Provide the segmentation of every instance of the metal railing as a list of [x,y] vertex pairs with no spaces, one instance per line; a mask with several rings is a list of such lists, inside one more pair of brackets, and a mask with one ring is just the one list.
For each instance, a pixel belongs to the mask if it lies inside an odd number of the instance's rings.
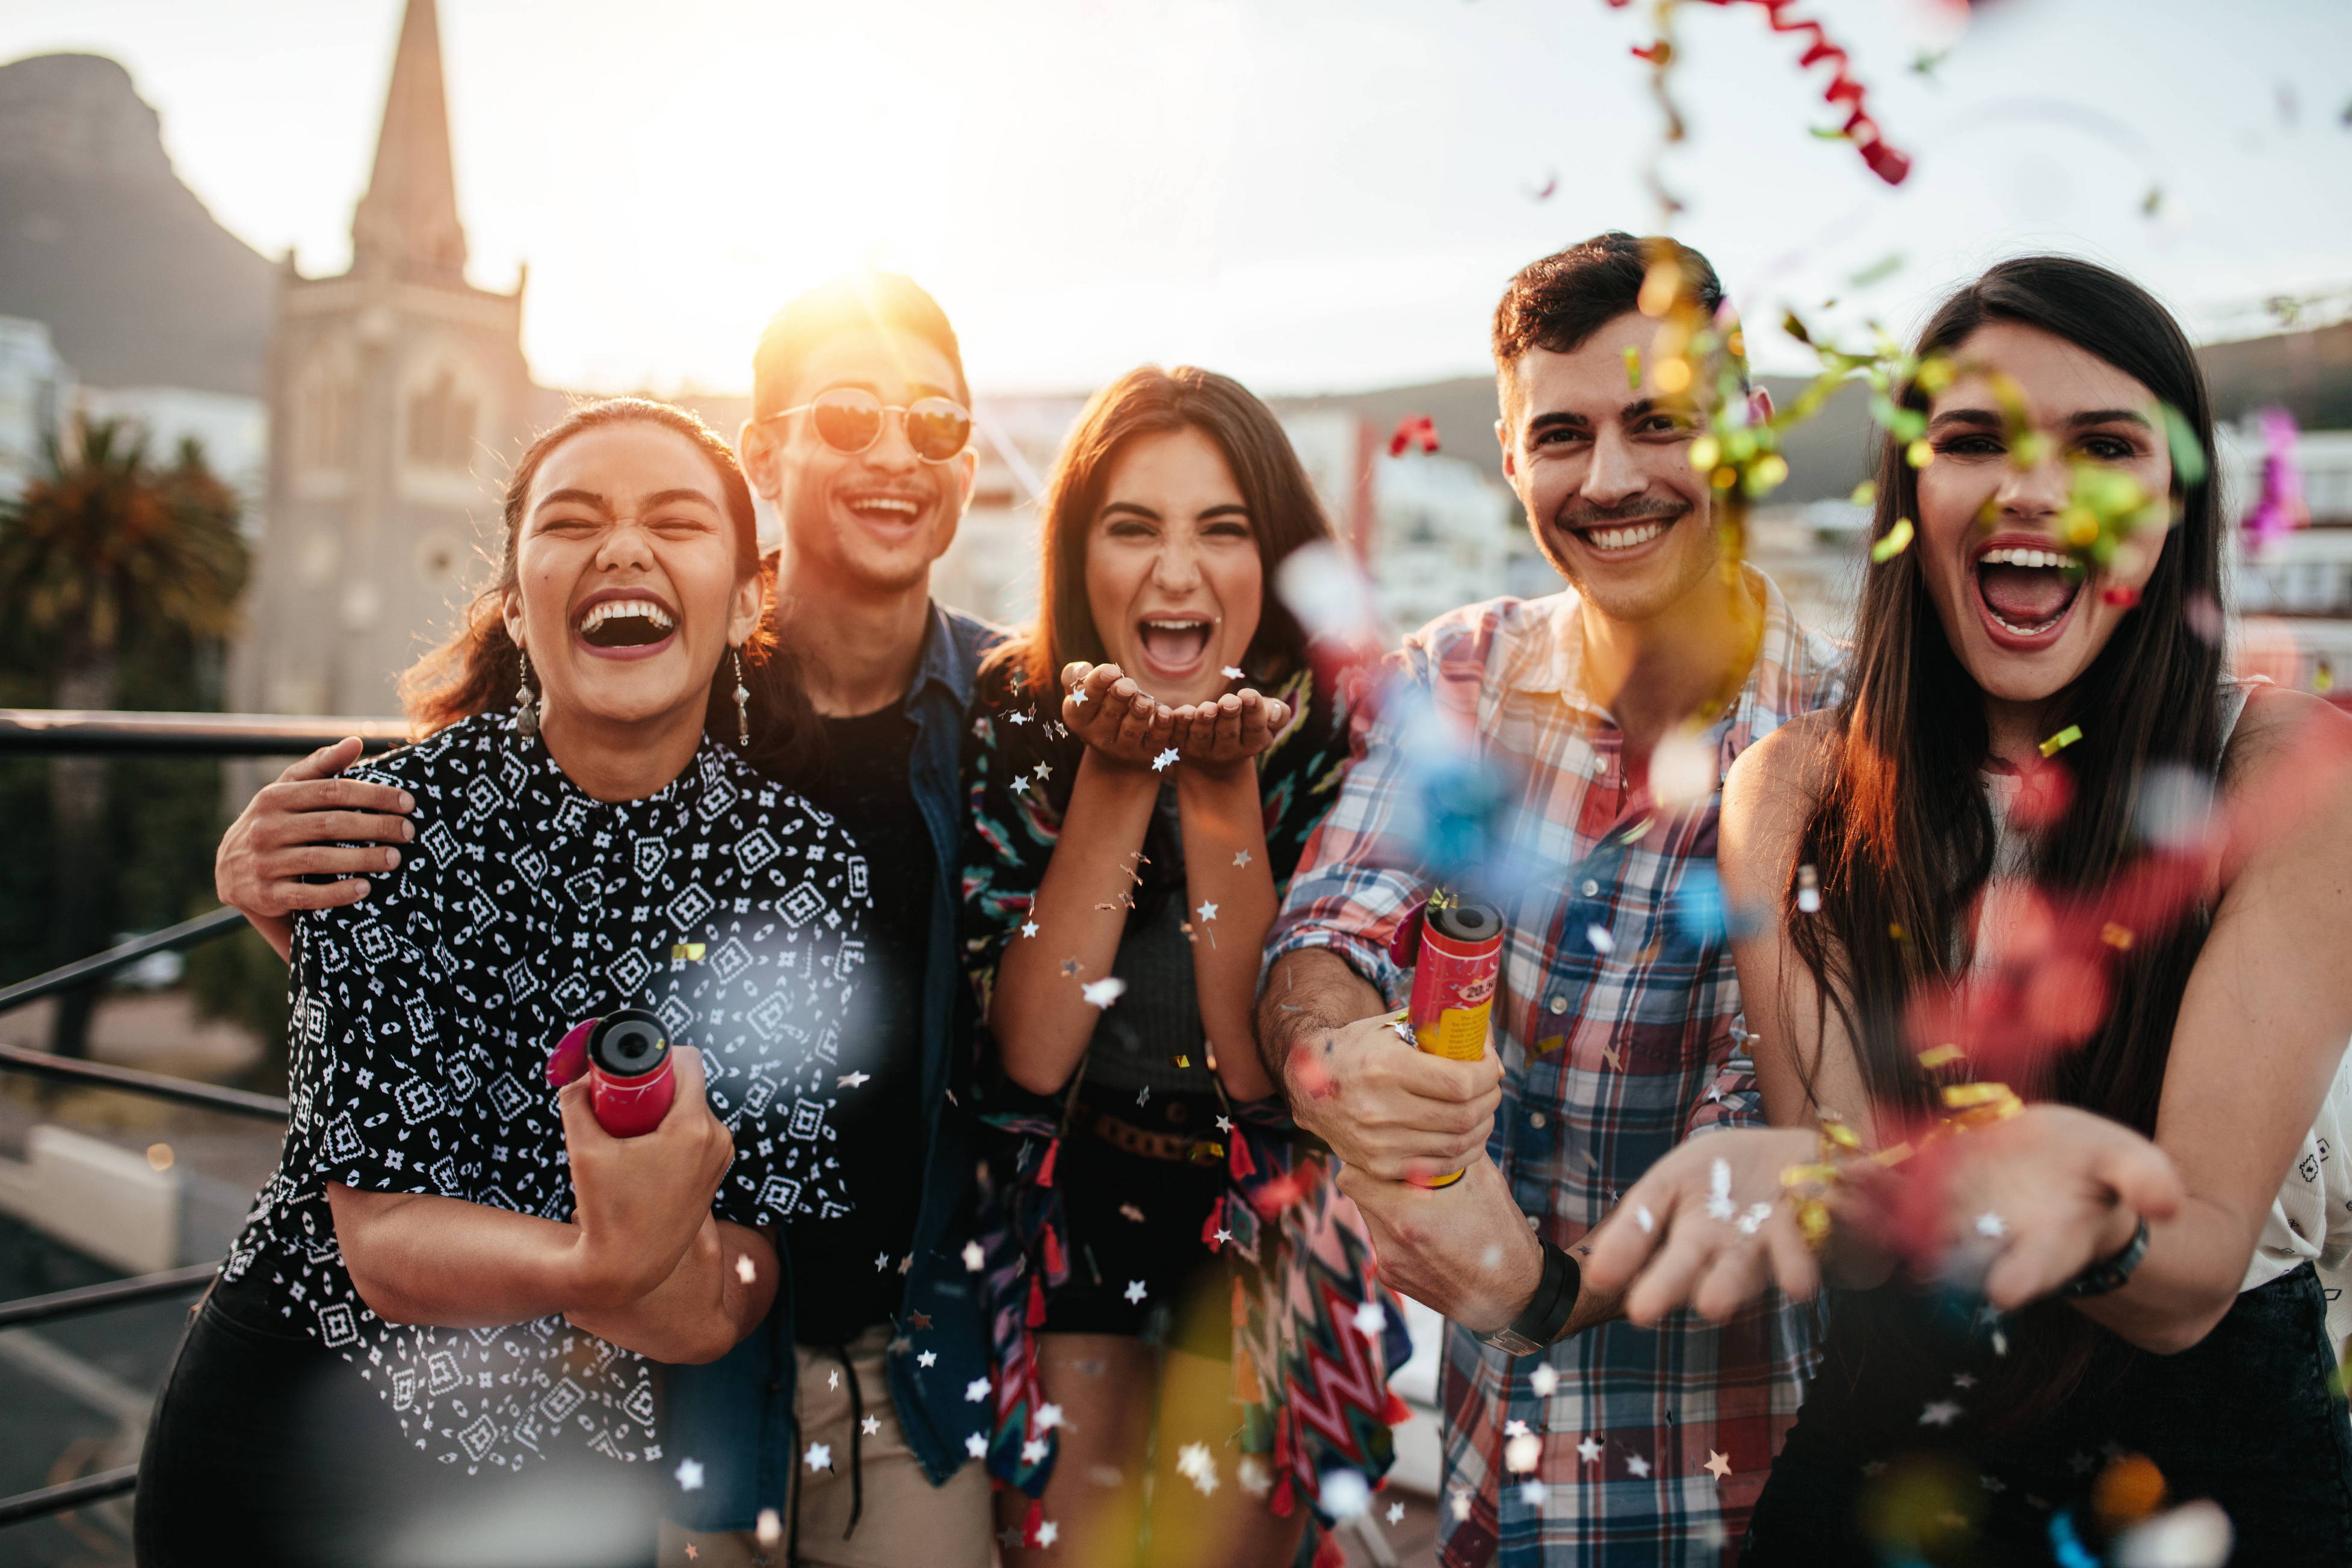
[[[304,752],[356,734],[369,753],[383,752],[406,740],[406,721],[254,715],[0,710],[0,754],[270,756]],[[283,1121],[292,1109],[285,1099],[0,1044],[0,1070],[127,1092],[241,1116]],[[90,984],[155,953],[184,949],[228,934],[244,923],[241,913],[226,907],[0,990],[0,1013]],[[0,1303],[0,1331],[194,1290],[215,1277],[218,1264],[203,1264]],[[0,1527],[131,1494],[138,1483],[137,1467],[117,1468],[0,1500]]]

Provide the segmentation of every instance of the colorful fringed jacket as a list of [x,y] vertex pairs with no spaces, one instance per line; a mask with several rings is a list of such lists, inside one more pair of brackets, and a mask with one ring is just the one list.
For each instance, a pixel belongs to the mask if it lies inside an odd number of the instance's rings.
[[[1233,1360],[1244,1484],[1266,1492],[1276,1514],[1319,1500],[1322,1477],[1341,1467],[1378,1482],[1392,1460],[1390,1426],[1406,1415],[1386,1381],[1411,1349],[1395,1300],[1381,1287],[1362,1218],[1336,1188],[1336,1164],[1271,1101],[1229,1105],[1225,1192],[1202,1230],[1202,1247],[1235,1255]],[[961,771],[971,804],[962,872],[962,953],[982,1017],[1005,940],[1024,920],[1051,858],[1084,746],[1060,721],[1059,694],[1033,689],[1010,659],[983,670],[976,689]],[[994,1356],[994,1428],[987,1455],[991,1471],[1004,1484],[1040,1497],[1057,1455],[1058,1434],[1041,1425],[1034,1331],[1044,1320],[1045,1291],[1068,1279],[1069,1250],[1054,1176],[1063,1124],[1053,1113],[997,1107],[982,1114],[1003,1135],[989,1161],[982,1237]],[[1268,691],[1291,706],[1292,720],[1258,761],[1268,861],[1278,890],[1297,866],[1309,837],[1338,797],[1351,751],[1348,703],[1305,668]],[[979,1049],[994,1051],[983,1026]]]

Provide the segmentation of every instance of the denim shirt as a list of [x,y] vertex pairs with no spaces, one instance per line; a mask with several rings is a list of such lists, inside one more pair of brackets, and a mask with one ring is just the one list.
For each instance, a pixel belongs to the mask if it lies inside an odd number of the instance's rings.
[[[1003,637],[995,628],[932,603],[920,660],[905,702],[917,731],[910,755],[912,794],[931,837],[937,875],[923,999],[923,1099],[927,1126],[924,1190],[895,1335],[886,1359],[891,1394],[907,1442],[934,1484],[941,1484],[968,1460],[967,1436],[987,1429],[992,1406],[968,1402],[967,1386],[989,1374],[990,1356],[978,1276],[967,1269],[961,1252],[972,1229],[973,1144],[970,1121],[969,1016],[958,1008],[961,982],[956,959],[956,868],[960,863],[963,808],[958,772],[964,721],[981,657]],[[689,1458],[702,1467],[702,1485],[689,1491],[666,1474],[668,1517],[687,1529],[702,1531],[752,1529],[761,1508],[784,1509],[798,1449],[790,1257],[779,1257],[784,1276],[768,1320],[719,1361],[667,1369],[663,1469]]]

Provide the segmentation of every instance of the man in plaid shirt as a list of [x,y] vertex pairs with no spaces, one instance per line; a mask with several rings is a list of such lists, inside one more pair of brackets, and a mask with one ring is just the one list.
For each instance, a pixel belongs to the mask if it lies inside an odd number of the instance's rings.
[[[1691,468],[1697,407],[1631,374],[1648,360],[1659,324],[1637,308],[1649,262],[1643,240],[1610,233],[1531,265],[1514,279],[1495,318],[1504,463],[1539,543],[1573,591],[1458,609],[1411,637],[1395,661],[1403,688],[1363,736],[1343,796],[1309,847],[1273,936],[1259,1033],[1299,1120],[1348,1162],[1342,1183],[1371,1224],[1387,1279],[1450,1317],[1443,1392],[1446,1463],[1440,1557],[1446,1565],[1727,1563],[1798,1403],[1809,1351],[1806,1321],[1777,1296],[1718,1326],[1685,1313],[1643,1330],[1578,1280],[1572,1252],[1640,1175],[1678,1141],[1713,1125],[1760,1122],[1713,864],[1721,776],[1740,752],[1790,718],[1836,700],[1841,651],[1801,627],[1762,573],[1723,573],[1708,475]],[[1416,843],[1433,752],[1475,749],[1510,793],[1512,894],[1486,1059],[1461,1064],[1418,1053],[1387,1021],[1410,988],[1391,943],[1433,890]],[[1702,307],[1715,310],[1722,291],[1705,258],[1678,247],[1666,253]],[[1408,1180],[1467,1166],[1463,1181],[1441,1188]]]

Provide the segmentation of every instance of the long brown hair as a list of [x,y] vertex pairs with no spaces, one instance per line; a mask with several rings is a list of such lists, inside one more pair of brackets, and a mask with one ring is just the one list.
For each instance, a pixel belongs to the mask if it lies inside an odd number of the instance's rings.
[[[415,735],[419,739],[475,715],[513,704],[522,680],[520,657],[504,625],[507,598],[517,588],[517,542],[537,473],[551,452],[583,432],[629,423],[654,424],[682,436],[699,448],[714,468],[735,544],[739,575],[762,574],[763,609],[759,626],[741,648],[751,701],[752,763],[781,777],[812,723],[792,659],[774,637],[772,584],[761,571],[751,492],[732,447],[690,411],[654,401],[624,396],[582,405],[536,437],[510,471],[500,510],[506,534],[496,576],[471,602],[456,634],[422,658],[401,677],[399,690]],[[712,675],[705,726],[708,734],[732,745],[737,732],[733,662],[722,657]]]
[[1306,637],[1275,592],[1276,567],[1301,545],[1335,537],[1294,447],[1270,409],[1235,380],[1195,367],[1141,366],[1096,394],[1060,451],[1041,502],[1041,575],[1037,618],[1028,632],[991,656],[991,667],[1014,660],[1032,688],[1058,692],[1060,669],[1067,661],[1104,662],[1107,649],[1093,617],[1086,586],[1087,545],[1114,462],[1136,437],[1192,428],[1209,437],[1223,456],[1250,518],[1265,582],[1259,621],[1242,663],[1253,680],[1269,682],[1293,672],[1306,658]]
[[[1947,985],[1966,974],[1972,948],[1971,914],[1993,868],[1997,830],[1979,779],[1990,746],[1982,693],[1947,640],[1915,549],[1870,568],[1861,602],[1849,691],[1837,712],[1829,782],[1802,834],[1798,861],[1817,868],[1820,912],[1784,915],[1794,951],[1815,982],[1823,1024],[1832,1008],[1850,1034],[1873,1104],[1906,1120],[1929,1115],[1937,1099],[1906,1028],[1906,1005],[1925,988]],[[2221,540],[2208,393],[2189,343],[2161,303],[2116,273],[2079,259],[2042,256],[2002,262],[1946,301],[1921,332],[1920,353],[1949,353],[1989,321],[2022,322],[2074,343],[2137,379],[2179,416],[2203,457],[2203,476],[2189,478],[2175,461],[2175,522],[2139,600],[2088,668],[2062,695],[2063,717],[2081,730],[2060,761],[2071,770],[2072,805],[2030,840],[2032,877],[2054,905],[2079,908],[2147,851],[2134,808],[2152,769],[2173,763],[2212,778],[2222,750],[2219,633],[2195,617],[2219,615]],[[2019,1091],[2083,1107],[2152,1133],[2178,1007],[2210,924],[2210,910],[2196,907],[2168,931],[2145,932],[2111,963],[2107,1012],[2087,1040],[2044,1063]],[[2031,1310],[2000,1381],[1980,1404],[2005,1426],[2033,1419],[2080,1383],[2099,1338],[2077,1313],[2049,1304]],[[1916,476],[1891,434],[1880,444],[1874,539],[1918,512]],[[1928,395],[1916,384],[1902,390],[1902,405],[1925,411]],[[1793,877],[1781,909],[1794,909]]]

